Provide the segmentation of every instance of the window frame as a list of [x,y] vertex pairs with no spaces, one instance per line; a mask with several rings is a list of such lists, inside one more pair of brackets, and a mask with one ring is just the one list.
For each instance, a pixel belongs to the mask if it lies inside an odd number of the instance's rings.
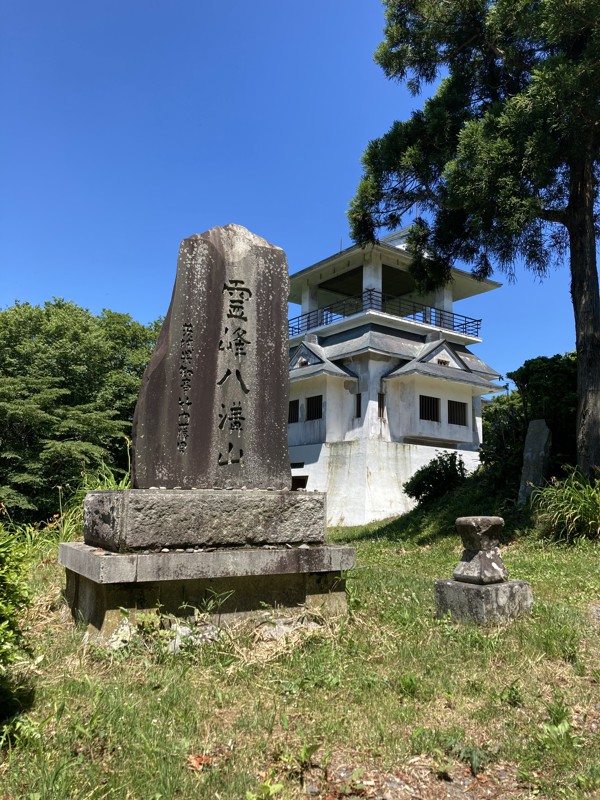
[[[466,402],[452,400],[448,399],[448,424],[455,425],[468,428],[468,411]],[[455,421],[459,418],[464,421]],[[459,414],[455,414],[458,410]],[[454,410],[451,412],[451,408]]]
[[[427,395],[419,394],[419,420],[440,423],[441,421],[441,398]],[[430,415],[434,413],[434,417]]]
[[[289,400],[288,411],[288,425],[298,423],[300,419],[300,404],[299,399]],[[296,409],[293,414],[292,409]]]
[[306,422],[318,420],[323,418],[323,394],[307,397],[306,398],[306,414],[305,418]]

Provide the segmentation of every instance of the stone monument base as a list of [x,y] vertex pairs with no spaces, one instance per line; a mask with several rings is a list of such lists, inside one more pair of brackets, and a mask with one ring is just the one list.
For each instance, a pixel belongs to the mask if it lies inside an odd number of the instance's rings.
[[130,489],[88,492],[84,501],[84,539],[86,543],[117,552],[126,552],[149,549],[201,547],[226,547],[274,545],[324,544],[326,531],[326,497],[324,493],[257,489]]
[[228,548],[202,552],[117,553],[82,543],[60,544],[59,561],[66,569],[66,597],[74,618],[87,624],[90,635],[105,640],[120,626],[124,609],[134,624],[137,613],[159,612],[184,617],[192,615],[195,609],[206,612],[211,621],[224,623],[264,610],[265,606],[290,610],[302,605],[332,617],[347,611],[344,572],[354,566],[354,549],[345,547],[327,546]]
[[449,612],[453,620],[472,622],[479,624],[494,623],[511,620],[520,615],[531,612],[533,605],[533,597],[530,585],[525,581],[516,580],[484,585],[448,580],[438,580],[435,584],[435,595],[438,617],[443,616]]

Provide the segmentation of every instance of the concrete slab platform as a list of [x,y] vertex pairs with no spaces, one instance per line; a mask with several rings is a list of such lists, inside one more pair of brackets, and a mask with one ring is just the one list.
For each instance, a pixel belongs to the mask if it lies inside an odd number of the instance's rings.
[[533,596],[530,584],[525,581],[516,580],[493,584],[480,585],[452,580],[440,580],[435,583],[435,597],[438,617],[443,616],[449,612],[453,620],[485,624],[512,620],[518,616],[531,612],[533,605]]
[[66,597],[74,618],[87,624],[89,632],[94,639],[105,640],[122,623],[124,610],[133,624],[138,614],[157,612],[177,616],[190,616],[197,609],[218,624],[264,611],[265,606],[283,610],[295,610],[300,606],[315,610],[330,618],[347,612],[344,572],[354,565],[355,551],[349,547],[324,546],[267,549],[259,548],[222,549],[209,552],[180,553],[118,554],[81,543],[60,544],[59,561],[66,569]]
[[339,546],[322,546],[267,549],[263,548],[222,548],[217,550],[186,553],[180,553],[120,554],[82,543],[61,543],[59,550],[59,563],[68,569],[97,583],[108,584],[182,580],[191,580],[250,576],[338,572],[350,569],[354,564],[355,552],[352,548]]

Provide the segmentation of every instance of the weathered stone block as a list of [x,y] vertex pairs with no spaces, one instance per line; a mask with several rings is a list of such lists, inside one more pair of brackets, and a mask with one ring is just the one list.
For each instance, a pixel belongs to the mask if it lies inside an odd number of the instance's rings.
[[496,516],[471,516],[467,517],[460,517],[455,520],[455,526],[457,531],[461,538],[465,550],[472,551],[486,550],[496,548],[499,543],[499,538],[504,527],[504,522],[503,518]]
[[321,493],[304,493],[285,491],[247,490],[180,490],[135,489],[118,491],[95,491],[87,494],[84,503],[84,539],[86,543],[118,552],[169,547],[242,546],[272,544],[319,544],[325,542],[325,495]]
[[61,544],[59,550],[59,562],[68,569],[100,584],[135,583],[260,576],[338,572],[350,570],[354,565],[355,551],[351,548],[341,546],[287,547],[269,549],[263,548],[248,548],[222,549],[206,552],[178,553],[122,554],[111,552],[79,542]]
[[508,579],[508,572],[502,561],[498,547],[476,552],[464,550],[461,560],[455,569],[453,575],[454,580],[464,582],[483,585],[503,582]]
[[552,443],[552,434],[544,419],[537,419],[529,422],[523,453],[523,463],[517,504],[522,505],[526,504],[534,488],[541,485],[547,473],[551,455]]
[[264,610],[265,605],[278,609],[294,609],[301,605],[321,612],[326,616],[336,616],[347,611],[344,572],[354,566],[354,549],[345,547],[328,547],[222,550],[194,553],[119,554],[77,543],[60,545],[59,561],[67,570],[66,598],[74,618],[87,623],[89,632],[95,637],[106,640],[123,621],[123,609],[127,610],[130,622],[135,623],[137,613],[157,612],[186,617],[196,609],[203,611],[208,609],[214,622],[227,623]]
[[449,612],[454,620],[471,622],[481,624],[494,623],[511,620],[520,615],[531,612],[533,605],[533,597],[530,585],[524,581],[513,581],[484,585],[479,585],[451,580],[440,580],[435,583],[435,597],[438,617],[443,616]]
[[508,580],[508,573],[502,561],[498,547],[499,537],[504,526],[504,521],[501,517],[493,516],[480,516],[476,517],[463,517],[456,519],[455,525],[463,543],[464,549],[461,560],[455,569],[453,575],[454,580],[477,584],[486,584],[499,583]]

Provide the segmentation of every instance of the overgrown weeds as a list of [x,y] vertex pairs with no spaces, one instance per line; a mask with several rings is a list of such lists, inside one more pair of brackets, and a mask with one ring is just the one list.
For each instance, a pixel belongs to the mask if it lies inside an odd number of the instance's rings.
[[600,483],[591,481],[574,468],[564,480],[552,479],[548,485],[534,490],[531,497],[532,505],[536,512],[536,519],[542,535],[555,540],[570,543],[582,539],[597,539],[600,535]]
[[536,602],[533,614],[510,625],[478,628],[435,619],[433,579],[450,575],[460,555],[458,536],[423,537],[398,523],[379,537],[373,527],[350,533],[357,548],[358,567],[350,573],[354,609],[349,617],[330,627],[317,618],[284,631],[270,619],[251,632],[225,631],[207,641],[169,647],[178,635],[177,624],[189,625],[192,635],[202,630],[202,621],[171,620],[169,628],[158,614],[142,618],[138,633],[116,652],[84,643],[84,631],[67,623],[59,597],[64,574],[55,561],[56,528],[33,550],[36,605],[24,617],[32,657],[15,665],[17,679],[30,687],[29,702],[15,703],[1,730],[0,781],[8,797],[145,798],[204,797],[300,800],[310,790],[317,797],[367,797],[379,779],[412,781],[419,763],[422,796],[442,797],[447,781],[493,787],[497,796],[589,798],[600,784],[596,767],[600,760],[600,630],[589,618],[588,606],[600,598],[599,545],[587,542],[571,547],[553,547],[525,536],[502,551],[511,576],[531,581]]

